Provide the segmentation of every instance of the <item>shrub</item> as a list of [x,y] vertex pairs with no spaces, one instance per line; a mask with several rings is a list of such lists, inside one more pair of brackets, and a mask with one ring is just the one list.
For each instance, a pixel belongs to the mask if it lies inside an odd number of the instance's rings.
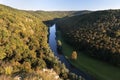
[[13,69],[12,66],[8,66],[4,68],[6,76],[7,75],[13,74],[12,73]]
[[71,55],[71,59],[76,60],[77,58],[77,52],[75,51],[73,51]]

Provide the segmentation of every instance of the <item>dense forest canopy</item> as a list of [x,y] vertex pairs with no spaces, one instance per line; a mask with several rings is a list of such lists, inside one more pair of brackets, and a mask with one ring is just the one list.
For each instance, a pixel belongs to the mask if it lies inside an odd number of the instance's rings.
[[[63,79],[77,80],[77,77],[74,77],[74,75],[75,74],[70,74],[68,69],[66,69],[65,65],[60,62],[54,55],[49,46],[47,42],[48,40],[48,27],[43,23],[44,17],[46,21],[54,18],[55,14],[57,14],[57,12],[56,11],[54,15],[49,15],[54,13],[44,12],[33,12],[20,10],[14,9],[10,7],[2,5],[0,5],[0,74],[4,74],[8,75],[24,73],[34,73],[34,75],[38,75],[39,78],[40,76],[40,74],[38,74],[34,71],[38,71],[44,68],[53,68],[59,76]],[[59,18],[64,16],[61,12]],[[73,77],[71,76],[73,75]],[[66,14],[65,15],[66,17]],[[25,78],[25,75],[24,76]],[[32,76],[33,78],[33,75]]]
[[93,11],[84,10],[82,11],[26,11],[28,12],[35,16],[40,18],[42,21],[46,21],[53,20],[57,18],[70,17],[72,16],[86,14],[91,12]]
[[84,51],[89,55],[95,58],[103,60],[119,66],[120,66],[120,14],[120,10],[106,10],[104,11],[99,11],[93,12],[86,14],[80,15],[69,17],[64,18],[58,21],[57,23],[57,27],[61,30],[64,37],[67,42],[74,46],[75,49]]
[[[1,5],[0,6],[0,41],[0,54],[1,52],[0,59],[0,73],[4,73],[5,72],[4,70],[5,66],[9,66],[13,67],[13,71],[12,73],[22,70],[29,71],[36,68],[41,68],[46,66],[46,65],[45,61],[41,58],[39,58],[41,53],[42,54],[46,55],[50,53],[51,53],[47,44],[47,27],[43,24],[41,20],[36,17],[35,17],[30,14],[26,13],[26,12],[14,9]],[[24,66],[29,65],[29,68],[27,69],[24,68],[26,67]],[[42,66],[38,66],[38,65],[42,64]],[[44,29],[44,33],[43,31]],[[27,64],[25,64],[26,62]]]
[[42,20],[45,21],[49,20],[53,20],[55,18],[61,18],[66,16],[71,15],[76,12],[72,11],[29,11],[29,12],[38,17]]
[[[15,9],[7,6],[1,5],[0,6],[0,66],[0,76],[3,75],[13,75],[17,74],[20,75],[24,73],[30,74],[31,73],[33,74],[41,77],[40,74],[36,73],[36,71],[40,71],[45,68],[50,69],[52,68],[62,79],[67,80],[65,79],[72,80],[78,80],[78,76],[72,73],[70,73],[63,63],[60,62],[57,57],[55,57],[48,44],[48,28],[44,22],[48,20],[48,23],[57,18],[61,18],[56,21],[57,28],[61,31],[63,36],[66,41],[74,47],[76,51],[78,50],[83,51],[88,55],[101,60],[111,63],[115,65],[120,66],[120,14],[120,10],[115,10],[95,11],[96,12],[90,11],[38,11],[28,11]],[[59,50],[61,50],[62,42],[58,41]],[[75,52],[75,55],[79,55],[78,53],[76,54]],[[77,56],[74,58],[77,59]],[[28,76],[23,76],[26,77]]]

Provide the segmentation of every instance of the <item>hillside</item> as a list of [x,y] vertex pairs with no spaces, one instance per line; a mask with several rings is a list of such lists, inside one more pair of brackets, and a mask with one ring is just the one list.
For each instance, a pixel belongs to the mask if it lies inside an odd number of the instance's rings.
[[72,11],[29,11],[29,13],[31,13],[37,17],[38,17],[42,20],[44,21],[53,20],[55,18],[61,18],[66,16],[71,15],[76,12]]
[[70,16],[68,17],[73,16],[80,15],[90,13],[91,11],[84,10],[82,11],[28,11],[28,12],[37,17],[44,21],[55,20],[53,19],[66,17]]
[[54,55],[49,46],[47,42],[48,40],[47,35],[48,37],[48,27],[43,23],[43,19],[40,19],[40,17],[36,16],[28,11],[26,11],[14,9],[10,7],[2,5],[0,5],[0,66],[0,77],[2,80],[2,77],[7,79],[6,74],[8,77],[9,80],[10,79],[9,76],[11,77],[15,76],[22,77],[22,80],[25,78],[28,80],[30,80],[34,79],[34,77],[38,79],[41,77],[46,77],[39,73],[40,72],[45,68],[49,69],[53,69],[60,77],[60,78],[65,80],[66,79],[74,80],[78,78],[73,77],[76,75],[72,75],[69,71],[70,70],[66,69],[65,65],[60,62]]
[[74,46],[75,49],[80,51],[84,51],[86,54],[98,59],[103,60],[109,63],[111,63],[115,65],[120,66],[120,14],[120,10],[107,10],[105,11],[98,11],[86,14],[75,16],[64,18],[58,21],[57,24],[58,29],[60,29],[64,38],[67,42],[73,46]]

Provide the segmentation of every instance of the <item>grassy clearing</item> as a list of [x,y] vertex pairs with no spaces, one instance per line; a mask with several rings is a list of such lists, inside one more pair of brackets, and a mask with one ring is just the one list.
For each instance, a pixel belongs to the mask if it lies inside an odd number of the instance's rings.
[[69,45],[65,43],[61,35],[60,31],[57,31],[57,39],[61,40],[62,44],[62,49],[63,53],[70,61],[73,65],[82,70],[90,74],[96,78],[98,80],[120,80],[120,68],[116,67],[106,63],[92,58],[87,56],[80,52],[79,51],[78,59],[76,61],[72,61],[70,60],[70,56],[73,50],[73,48]]

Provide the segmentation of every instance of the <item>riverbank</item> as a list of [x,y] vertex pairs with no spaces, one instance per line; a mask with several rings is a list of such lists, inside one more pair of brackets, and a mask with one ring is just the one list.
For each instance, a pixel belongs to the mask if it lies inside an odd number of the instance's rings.
[[70,56],[73,50],[73,49],[70,45],[66,44],[66,43],[63,39],[60,31],[57,30],[56,36],[57,34],[57,39],[61,40],[62,44],[62,51],[63,53],[70,62],[72,64],[81,70],[90,74],[96,78],[98,80],[119,80],[120,78],[119,74],[120,76],[120,68],[116,67],[106,63],[100,61],[87,56],[82,53],[79,52],[78,59],[76,61],[72,61],[70,60]]
[[[72,75],[74,79],[70,79],[73,80],[77,80],[75,78],[80,78],[78,80],[80,79],[81,80],[94,80],[92,77],[84,72],[77,68],[72,65],[71,64],[65,57],[65,56],[61,54],[61,53],[57,51],[57,47],[56,36],[56,27],[55,23],[54,25],[50,27],[50,31],[48,32],[50,32],[49,37],[49,44],[51,49],[54,53],[55,56],[58,57],[58,58],[62,64],[63,62],[66,67],[68,72],[69,69],[69,77],[72,77]],[[59,67],[61,67],[60,65]],[[63,71],[63,70],[62,69],[62,71]]]

